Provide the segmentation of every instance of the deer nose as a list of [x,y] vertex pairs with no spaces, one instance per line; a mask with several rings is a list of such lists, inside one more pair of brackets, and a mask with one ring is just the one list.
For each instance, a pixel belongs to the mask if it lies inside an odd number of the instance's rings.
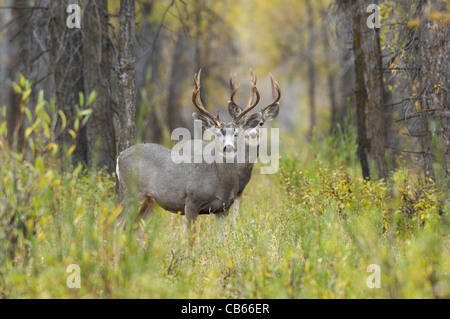
[[226,145],[223,150],[225,151],[223,152],[230,153],[234,150],[234,147],[231,145]]

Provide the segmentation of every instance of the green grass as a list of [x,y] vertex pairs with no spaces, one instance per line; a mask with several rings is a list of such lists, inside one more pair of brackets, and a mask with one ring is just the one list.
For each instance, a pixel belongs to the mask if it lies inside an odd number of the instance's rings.
[[[413,170],[403,167],[394,172],[386,183],[375,180],[368,182],[362,180],[356,154],[356,136],[352,130],[321,141],[303,142],[300,147],[287,136],[281,143],[280,171],[273,175],[260,175],[258,166],[245,192],[236,226],[229,223],[224,240],[220,242],[214,216],[205,215],[198,218],[197,237],[191,250],[183,234],[185,218],[157,208],[155,217],[146,225],[143,238],[146,248],[139,244],[136,231],[118,231],[115,227],[115,219],[122,209],[115,194],[114,178],[103,172],[87,171],[80,167],[70,169],[70,157],[61,160],[56,151],[48,147],[50,137],[38,125],[30,136],[34,142],[26,156],[12,153],[6,145],[5,132],[0,129],[0,285],[0,297],[7,298],[450,298],[450,230],[448,190],[423,182],[423,178]],[[66,270],[69,264],[78,264],[81,270],[81,289],[70,289],[65,285],[69,274]],[[369,273],[366,268],[372,264],[380,265],[382,287],[370,289],[366,284]]]
[[[8,176],[12,169],[8,165],[1,167],[2,195],[9,199],[10,209],[17,208],[28,229],[27,235],[16,226],[16,235],[1,233],[0,295],[7,298],[230,298],[417,298],[450,297],[449,274],[450,259],[448,205],[443,194],[432,188],[418,193],[423,185],[407,170],[401,170],[392,175],[390,187],[378,181],[364,182],[352,173],[353,168],[329,166],[318,159],[301,163],[295,153],[282,156],[280,172],[275,175],[259,175],[257,167],[241,204],[241,212],[236,225],[229,225],[224,240],[220,242],[214,216],[200,216],[195,243],[190,253],[183,233],[184,218],[158,208],[155,217],[146,225],[144,238],[147,248],[141,248],[134,232],[118,232],[114,226],[115,217],[122,209],[117,204],[113,179],[106,174],[70,173],[63,174],[46,166],[24,170],[19,178],[18,190],[34,193],[23,208],[21,201],[28,196],[15,194]],[[66,288],[68,264],[78,264],[81,269],[81,289]],[[369,264],[378,264],[381,268],[381,289],[369,289],[366,284]],[[34,175],[31,184],[25,189],[28,174]],[[2,200],[1,212],[6,215],[9,211]],[[16,244],[10,243],[14,236]]]

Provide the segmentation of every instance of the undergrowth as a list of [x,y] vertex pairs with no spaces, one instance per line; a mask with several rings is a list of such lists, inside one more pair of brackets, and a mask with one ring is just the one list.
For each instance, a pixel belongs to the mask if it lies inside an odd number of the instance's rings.
[[[213,216],[200,216],[195,245],[190,250],[183,234],[184,218],[158,208],[155,217],[144,225],[143,247],[134,231],[117,231],[114,221],[122,209],[115,193],[115,177],[102,171],[88,170],[80,165],[73,167],[70,159],[73,149],[61,150],[55,141],[55,120],[60,114],[52,103],[44,102],[41,95],[36,112],[24,111],[33,129],[27,130],[24,149],[13,151],[7,144],[5,122],[0,124],[0,296],[4,298],[338,298],[450,298],[450,281],[449,200],[447,191],[427,182],[410,168],[402,167],[393,172],[387,181],[362,181],[356,156],[356,136],[351,128],[321,141],[314,140],[300,147],[282,150],[279,171],[274,175],[260,175],[258,165],[245,192],[236,226],[228,223],[225,237],[221,242]],[[80,267],[81,288],[67,288],[67,267],[73,263]],[[381,288],[369,288],[366,283],[371,273],[366,270],[372,263],[380,266]],[[81,109],[77,120],[67,123],[76,135],[75,122],[80,126],[89,112],[87,107]],[[27,83],[24,79],[17,89],[27,93]]]

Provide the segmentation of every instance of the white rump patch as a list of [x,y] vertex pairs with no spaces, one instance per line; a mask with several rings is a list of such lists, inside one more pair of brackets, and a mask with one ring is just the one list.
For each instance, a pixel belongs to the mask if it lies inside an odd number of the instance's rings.
[[117,157],[116,164],[116,174],[118,180],[119,178],[119,157]]

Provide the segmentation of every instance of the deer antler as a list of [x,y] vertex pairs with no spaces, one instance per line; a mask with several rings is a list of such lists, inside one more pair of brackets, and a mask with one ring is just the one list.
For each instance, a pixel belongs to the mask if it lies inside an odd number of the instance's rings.
[[208,117],[219,127],[221,126],[221,123],[218,117],[219,117],[217,114],[217,118],[208,111],[204,107],[200,97],[200,84],[201,68],[197,74],[195,74],[194,81],[194,85],[192,99],[193,104],[194,104],[199,111]]
[[[272,74],[269,73],[271,81],[272,89],[272,96],[273,100],[269,105],[264,108],[263,108],[261,112],[264,113],[265,110],[271,106],[279,102],[279,101],[281,97],[281,92],[278,83],[273,79]],[[277,94],[277,96],[274,95]]]
[[230,85],[231,93],[230,100],[233,104],[237,105],[234,100],[234,97],[236,93],[239,88],[240,84],[239,83],[236,87],[233,76],[234,75],[230,74]]
[[[236,123],[240,120],[258,104],[260,100],[260,94],[256,86],[257,79],[256,75],[253,74],[253,71],[251,71],[251,94],[247,106],[243,111],[236,115],[235,113],[234,118],[234,122],[237,122]],[[239,87],[235,85],[234,80],[232,76],[230,76],[230,82],[231,94],[230,101],[235,104],[237,105],[234,101],[233,99]],[[256,94],[256,101],[254,101],[255,97]]]

